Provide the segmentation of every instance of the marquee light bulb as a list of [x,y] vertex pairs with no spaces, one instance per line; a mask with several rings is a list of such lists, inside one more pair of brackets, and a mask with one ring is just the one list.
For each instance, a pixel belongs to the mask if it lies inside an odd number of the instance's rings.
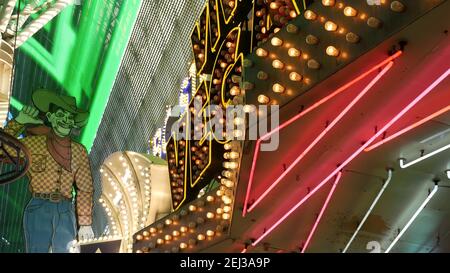
[[281,46],[283,44],[283,40],[281,40],[281,39],[277,37],[273,37],[271,40],[271,44],[274,46]]
[[297,57],[301,55],[301,53],[298,49],[294,48],[290,48],[288,51],[288,55],[291,57]]
[[188,230],[189,229],[185,226],[181,226],[183,227],[180,227],[180,231],[183,233],[187,232]]
[[353,17],[357,15],[357,10],[350,6],[348,6],[344,8],[344,12],[343,10],[345,16],[349,17]]
[[335,4],[335,0],[322,0],[322,4],[325,6],[334,6]]
[[262,95],[259,95],[257,99],[260,104],[265,104],[269,103],[270,99],[266,96],[261,94]]
[[182,242],[183,243],[179,243],[181,244],[179,245],[181,249],[186,249],[188,245],[186,243]]
[[268,55],[268,51],[262,48],[258,48],[256,51],[256,55],[260,57],[266,57]]
[[330,31],[330,32],[335,31],[337,30],[337,26],[334,22],[330,21],[327,21],[324,26],[325,30]]
[[305,19],[310,20],[314,20],[318,17],[317,16],[314,12],[310,10],[306,10],[304,14]]
[[284,63],[277,59],[272,62],[272,66],[277,69],[280,69],[284,68]]
[[291,72],[289,75],[290,80],[293,81],[300,81],[302,78],[302,76],[296,72]]
[[281,84],[277,83],[276,83],[272,86],[272,90],[276,93],[283,93],[285,89]]
[[271,3],[270,4],[270,8],[275,10],[276,9],[280,8],[279,7],[279,4],[277,2],[273,2]]
[[340,51],[338,49],[333,46],[328,46],[326,49],[326,53],[327,55],[335,57],[339,55]]

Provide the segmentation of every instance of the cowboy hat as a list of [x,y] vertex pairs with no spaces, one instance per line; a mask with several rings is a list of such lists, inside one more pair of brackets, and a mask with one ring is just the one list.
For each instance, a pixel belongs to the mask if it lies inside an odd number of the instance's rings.
[[34,91],[32,95],[32,100],[37,109],[45,113],[49,112],[51,103],[62,109],[74,114],[74,119],[75,123],[78,128],[83,127],[87,122],[89,112],[77,108],[76,101],[75,97],[57,94],[53,91],[45,89],[39,89]]

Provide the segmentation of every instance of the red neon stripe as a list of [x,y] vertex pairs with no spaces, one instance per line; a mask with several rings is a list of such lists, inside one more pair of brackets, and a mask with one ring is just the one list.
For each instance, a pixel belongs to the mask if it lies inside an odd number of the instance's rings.
[[413,107],[422,99],[427,95],[441,82],[450,74],[450,68],[437,79],[430,85],[418,96],[392,119],[379,131],[357,150],[326,178],[320,183],[285,214],[273,225],[263,234],[256,240],[252,244],[252,246],[255,246],[263,239],[268,235],[278,226],[292,213],[307,200],[316,192],[323,186],[335,175],[339,172],[351,161],[357,156],[377,138],[382,134],[407,112]]
[[376,65],[364,73],[360,75],[348,83],[340,87],[332,93],[318,101],[300,113],[296,115],[279,126],[268,133],[264,135],[257,140],[254,152],[251,170],[250,172],[246,195],[245,197],[243,210],[242,214],[244,218],[247,212],[248,203],[252,186],[253,183],[257,160],[261,143],[261,142],[269,137],[275,133],[288,126],[303,116],[312,111],[333,98],[366,77],[373,72],[384,66],[398,57],[402,54],[402,51],[397,51],[395,54],[389,57],[385,60]]
[[337,123],[344,117],[363,96],[388,72],[393,66],[393,62],[389,62],[385,68],[377,75],[375,77],[344,109],[310,144],[286,169],[263,193],[263,194],[256,199],[256,200],[248,209],[249,212],[253,210],[283,179],[286,175],[290,173],[293,168],[307,155],[328,132],[332,130]]
[[304,253],[310,242],[315,232],[326,209],[337,186],[340,181],[343,172],[339,172],[333,185],[327,197],[319,214],[318,217],[315,222],[304,245],[302,250],[301,253]]
[[401,135],[402,135],[411,130],[420,126],[430,120],[449,111],[450,109],[450,105],[446,107],[445,107],[438,111],[413,124],[405,128],[386,138],[370,146],[363,151],[368,152],[392,140],[396,138]]

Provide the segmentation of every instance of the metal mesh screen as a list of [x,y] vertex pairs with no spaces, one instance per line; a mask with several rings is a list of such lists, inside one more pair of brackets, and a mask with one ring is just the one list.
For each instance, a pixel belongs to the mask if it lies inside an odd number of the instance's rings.
[[[188,75],[189,62],[192,60],[191,51],[190,37],[194,24],[204,6],[205,0],[155,0],[144,2],[138,15],[137,21],[125,54],[92,149],[90,154],[94,176],[96,192],[94,198],[96,203],[101,193],[101,184],[99,168],[106,157],[115,151],[129,150],[146,153],[149,140],[157,128],[161,126],[166,113],[165,105],[173,105],[177,103],[177,95],[182,79]],[[94,211],[96,233],[101,234],[106,225],[106,218],[101,207],[96,204]]]

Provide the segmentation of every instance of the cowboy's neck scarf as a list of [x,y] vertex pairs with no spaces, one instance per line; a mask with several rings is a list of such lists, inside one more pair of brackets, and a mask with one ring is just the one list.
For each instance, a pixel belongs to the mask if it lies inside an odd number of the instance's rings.
[[62,137],[57,136],[52,129],[46,126],[37,126],[39,127],[29,128],[26,132],[35,135],[47,135],[47,148],[50,154],[56,162],[69,172],[71,172],[71,140],[70,136]]

